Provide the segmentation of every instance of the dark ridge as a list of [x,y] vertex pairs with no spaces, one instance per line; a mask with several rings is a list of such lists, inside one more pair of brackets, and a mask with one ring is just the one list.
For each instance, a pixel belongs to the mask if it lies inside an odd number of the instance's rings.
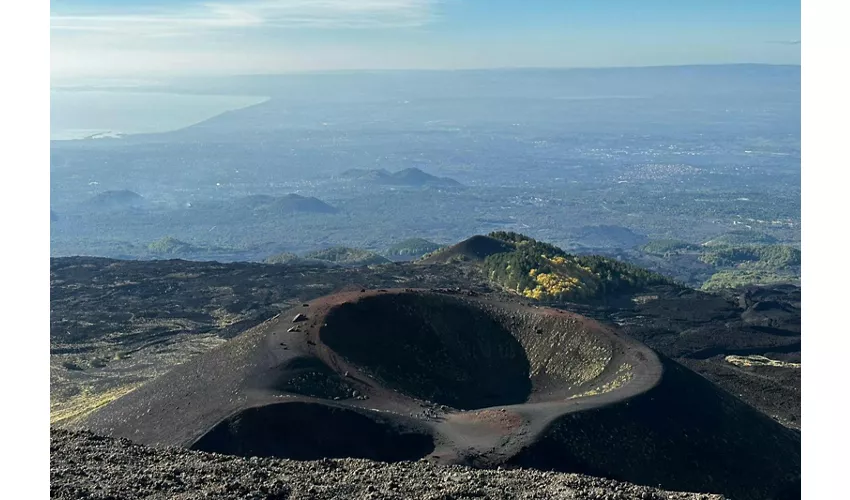
[[438,251],[424,258],[421,262],[426,263],[444,263],[455,259],[475,261],[482,261],[488,256],[500,253],[510,252],[514,250],[513,246],[506,242],[489,236],[477,235],[454,245]]
[[326,458],[362,458],[386,462],[409,461],[420,459],[435,450],[433,440],[427,433],[403,427],[396,422],[363,415],[355,410],[321,404],[295,402],[274,404],[244,410],[222,421],[189,447],[195,450],[243,456],[276,457],[303,460],[316,460]]

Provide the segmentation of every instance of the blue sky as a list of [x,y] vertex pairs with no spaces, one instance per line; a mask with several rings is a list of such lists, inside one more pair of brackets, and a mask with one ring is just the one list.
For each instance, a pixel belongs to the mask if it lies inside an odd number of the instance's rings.
[[52,0],[51,5],[52,79],[79,77],[111,78],[216,75],[345,69],[533,67],[590,67],[753,62],[791,64],[800,63],[800,3],[784,0],[645,0],[167,0]]

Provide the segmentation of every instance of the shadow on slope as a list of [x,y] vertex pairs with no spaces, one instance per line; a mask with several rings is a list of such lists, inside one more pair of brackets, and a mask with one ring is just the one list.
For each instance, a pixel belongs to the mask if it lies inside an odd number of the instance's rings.
[[664,376],[656,387],[631,399],[611,405],[564,415],[551,424],[544,434],[510,461],[513,465],[582,473],[644,484],[664,484],[667,489],[686,488],[693,491],[716,491],[737,499],[792,498],[795,485],[799,486],[800,468],[800,435],[782,426],[679,364],[664,358]]
[[387,386],[421,399],[462,409],[470,409],[525,402],[531,392],[529,364],[522,346],[509,331],[482,310],[437,296],[405,294],[393,295],[387,294],[343,304],[331,310],[320,333],[321,341],[333,350],[364,369]]
[[243,456],[284,457],[300,460],[316,460],[324,458],[363,458],[388,462],[416,460],[429,454],[435,448],[430,434],[404,427],[393,421],[364,415],[354,410],[314,403],[294,402],[276,404],[246,409],[220,422],[190,447],[196,450]]

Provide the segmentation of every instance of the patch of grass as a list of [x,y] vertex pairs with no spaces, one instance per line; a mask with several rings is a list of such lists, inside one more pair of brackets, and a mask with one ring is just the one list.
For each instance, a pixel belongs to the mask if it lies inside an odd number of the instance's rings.
[[139,385],[128,385],[119,387],[103,392],[94,392],[88,388],[84,389],[81,393],[66,400],[59,402],[51,402],[50,415],[50,421],[51,425],[60,427],[74,422],[137,388]]
[[787,362],[778,360],[774,360],[760,355],[750,355],[746,356],[730,355],[724,358],[726,362],[742,367],[767,366],[784,368],[801,369],[801,364],[799,363]]
[[574,399],[582,397],[587,397],[611,392],[627,384],[633,378],[632,367],[629,363],[623,363],[619,368],[614,379],[599,387],[587,391],[583,393],[571,396],[569,399]]
[[215,326],[218,328],[224,329],[246,318],[244,315],[230,313],[220,307],[210,312],[210,314],[215,320]]

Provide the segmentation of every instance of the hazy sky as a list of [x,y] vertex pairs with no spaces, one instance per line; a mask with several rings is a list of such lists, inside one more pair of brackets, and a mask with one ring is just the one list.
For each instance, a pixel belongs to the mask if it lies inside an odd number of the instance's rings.
[[186,75],[195,76],[339,69],[520,67],[525,66],[570,67],[627,66],[746,62],[800,64],[800,0],[323,0],[51,0],[51,44],[52,78],[85,77],[143,78]]

